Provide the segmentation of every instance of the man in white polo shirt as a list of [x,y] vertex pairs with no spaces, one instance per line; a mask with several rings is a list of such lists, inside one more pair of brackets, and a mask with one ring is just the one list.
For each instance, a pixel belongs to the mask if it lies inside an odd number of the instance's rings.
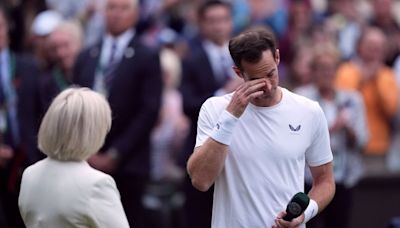
[[[235,63],[234,70],[245,82],[234,93],[208,99],[203,105],[199,115],[197,136],[195,149],[188,162],[187,168],[193,184],[198,190],[205,191],[215,183],[212,223],[213,228],[230,228],[249,227],[254,228],[277,227],[305,227],[305,223],[327,206],[333,197],[335,190],[334,179],[332,171],[332,153],[330,147],[327,123],[323,113],[318,104],[278,86],[279,78],[278,74],[279,54],[273,35],[269,31],[262,29],[253,29],[234,37],[229,44],[230,53]],[[310,204],[302,215],[289,222],[282,219],[287,205],[293,195],[304,190],[304,165],[310,166],[314,182],[311,190],[308,194],[311,199]]]

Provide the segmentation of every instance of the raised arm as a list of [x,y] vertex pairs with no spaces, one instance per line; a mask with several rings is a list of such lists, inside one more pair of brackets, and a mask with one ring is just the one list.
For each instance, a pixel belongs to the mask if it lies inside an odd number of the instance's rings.
[[188,162],[187,169],[192,181],[193,186],[201,191],[207,191],[212,185],[221,172],[223,168],[225,160],[228,154],[228,149],[235,126],[248,104],[252,99],[263,94],[263,92],[259,89],[265,85],[265,80],[259,78],[258,80],[250,81],[243,84],[237,89],[226,109],[219,115],[218,120],[213,120],[210,116],[208,109],[212,106],[203,105],[200,111],[198,122],[198,127],[196,147]]

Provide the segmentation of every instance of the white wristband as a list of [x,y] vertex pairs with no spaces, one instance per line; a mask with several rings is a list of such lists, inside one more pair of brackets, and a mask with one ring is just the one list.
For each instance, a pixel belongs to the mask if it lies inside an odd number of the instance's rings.
[[311,219],[317,215],[318,211],[318,204],[312,199],[311,198],[308,206],[304,212],[305,218],[304,223],[306,223]]
[[216,141],[226,145],[230,145],[232,138],[232,134],[238,120],[238,118],[237,118],[227,111],[225,109],[221,114],[216,124],[213,129],[210,136],[212,138]]

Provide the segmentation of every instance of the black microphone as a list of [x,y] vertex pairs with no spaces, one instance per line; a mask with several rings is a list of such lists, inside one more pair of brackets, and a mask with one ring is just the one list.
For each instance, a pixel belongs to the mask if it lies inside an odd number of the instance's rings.
[[307,194],[306,194],[302,192],[298,192],[298,193],[294,195],[288,204],[286,210],[286,214],[283,218],[284,220],[289,221],[301,215],[305,210],[309,204],[310,200],[310,199]]

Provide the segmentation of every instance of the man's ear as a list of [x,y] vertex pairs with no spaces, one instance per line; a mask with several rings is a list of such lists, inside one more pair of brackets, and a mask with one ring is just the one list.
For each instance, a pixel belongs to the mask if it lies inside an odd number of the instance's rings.
[[275,54],[275,61],[277,65],[279,65],[280,59],[280,54],[279,49],[276,49]]
[[240,68],[234,65],[233,67],[232,65],[232,67],[234,71],[239,77],[243,79],[243,76],[241,71]]

